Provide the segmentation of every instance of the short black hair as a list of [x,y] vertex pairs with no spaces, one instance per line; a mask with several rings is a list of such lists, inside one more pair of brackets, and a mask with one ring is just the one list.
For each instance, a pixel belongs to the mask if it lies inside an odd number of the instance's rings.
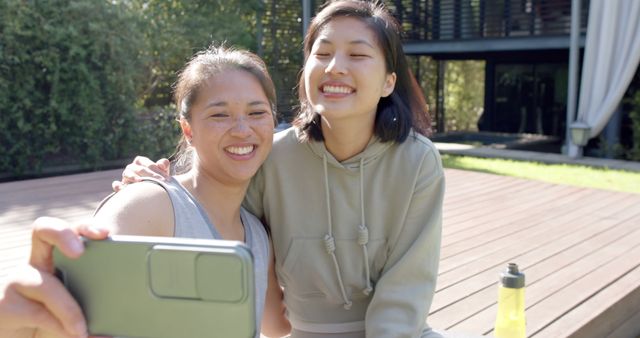
[[[431,132],[431,120],[423,94],[411,72],[404,53],[401,40],[401,30],[397,21],[382,2],[376,1],[346,0],[339,0],[328,3],[312,20],[304,40],[304,47],[305,63],[309,56],[313,45],[319,33],[324,26],[335,18],[344,17],[352,17],[363,21],[373,32],[384,55],[387,74],[396,72],[396,83],[393,91],[389,96],[381,98],[378,104],[375,120],[374,133],[383,142],[393,141],[400,143],[405,141],[412,129],[424,135],[429,136]],[[321,128],[320,115],[314,111],[307,99],[304,84],[304,65],[299,75],[298,92],[300,104],[297,116],[293,122],[294,126],[300,131],[299,135],[302,140],[313,140],[320,141],[324,140]]]

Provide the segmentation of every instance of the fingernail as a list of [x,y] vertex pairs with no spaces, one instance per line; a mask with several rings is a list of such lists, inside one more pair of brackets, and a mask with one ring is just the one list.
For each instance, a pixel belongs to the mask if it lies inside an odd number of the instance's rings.
[[83,242],[78,239],[76,239],[70,243],[70,249],[76,253],[79,254],[83,252],[84,248]]
[[96,235],[101,233],[107,230],[98,226],[92,225],[88,227],[87,226],[87,230],[91,231],[92,233]]
[[91,226],[90,226],[86,229],[89,231],[94,235],[101,235],[108,231],[108,229],[98,226],[93,225]]

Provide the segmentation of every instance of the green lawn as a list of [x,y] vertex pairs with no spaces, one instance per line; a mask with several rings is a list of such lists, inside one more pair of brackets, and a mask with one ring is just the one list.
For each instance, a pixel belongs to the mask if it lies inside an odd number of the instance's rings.
[[605,169],[563,164],[549,164],[501,159],[492,159],[450,155],[442,154],[443,164],[446,168],[469,170],[530,179],[562,184],[634,193],[640,194],[640,172],[635,172]]

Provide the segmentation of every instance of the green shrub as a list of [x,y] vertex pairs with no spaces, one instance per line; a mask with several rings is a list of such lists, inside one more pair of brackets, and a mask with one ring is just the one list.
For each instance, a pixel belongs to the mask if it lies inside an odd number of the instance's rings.
[[2,5],[0,19],[0,127],[3,131],[0,135],[0,172],[19,174],[27,171],[38,172],[43,166],[60,161],[96,165],[104,160],[120,158],[132,150],[135,128],[132,124],[135,120],[134,107],[140,71],[138,53],[142,40],[137,28],[137,20],[121,5],[103,1],[58,0],[48,1],[5,0]]
[[175,105],[172,104],[164,107],[157,107],[139,112],[137,119],[137,126],[136,153],[144,155],[153,159],[158,159],[162,157],[168,158],[176,150],[177,143],[181,134],[179,124],[176,120]]

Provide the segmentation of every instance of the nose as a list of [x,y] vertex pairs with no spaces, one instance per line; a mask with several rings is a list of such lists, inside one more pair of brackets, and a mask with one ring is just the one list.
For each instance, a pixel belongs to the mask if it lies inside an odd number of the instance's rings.
[[231,129],[231,133],[233,136],[240,137],[248,137],[251,133],[251,129],[250,122],[244,117],[237,117],[239,118],[235,119],[233,127]]
[[343,57],[340,55],[336,53],[331,59],[327,66],[325,70],[325,73],[332,74],[345,74],[346,72],[346,64]]

